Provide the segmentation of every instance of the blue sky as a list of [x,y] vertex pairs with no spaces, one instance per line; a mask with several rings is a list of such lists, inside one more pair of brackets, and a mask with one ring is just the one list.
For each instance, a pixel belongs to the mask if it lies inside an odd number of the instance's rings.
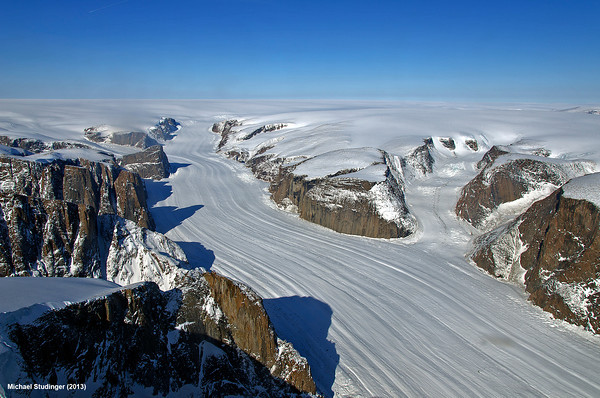
[[1,7],[3,17],[0,26],[0,98],[310,98],[573,102],[600,102],[600,2],[573,0],[438,1],[216,0],[211,1],[93,0],[3,0]]

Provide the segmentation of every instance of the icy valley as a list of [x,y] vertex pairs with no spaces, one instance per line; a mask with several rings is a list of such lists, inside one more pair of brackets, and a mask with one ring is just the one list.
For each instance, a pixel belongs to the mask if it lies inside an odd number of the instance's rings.
[[[226,386],[202,372],[228,363],[225,373],[233,394],[319,393],[327,397],[416,396],[598,396],[600,286],[598,181],[600,117],[593,106],[322,101],[0,101],[0,111],[0,175],[2,299],[0,385],[47,375],[56,381],[70,372],[67,357],[47,364],[37,347],[53,337],[60,326],[84,334],[89,324],[100,330],[88,336],[89,351],[75,352],[90,363],[81,369],[105,396],[124,389],[103,381],[128,379],[106,371],[115,367],[132,381],[129,394],[208,394]],[[119,364],[93,362],[122,346],[116,334],[139,333]],[[135,349],[158,360],[135,369]],[[16,276],[37,275],[31,285]],[[34,220],[29,228],[12,220]],[[95,316],[110,322],[95,325]],[[149,351],[145,339],[158,347]]]

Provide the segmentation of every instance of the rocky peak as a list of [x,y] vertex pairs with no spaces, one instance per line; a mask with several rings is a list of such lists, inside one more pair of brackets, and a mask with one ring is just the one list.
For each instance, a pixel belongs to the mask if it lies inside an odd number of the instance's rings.
[[476,165],[477,169],[483,169],[493,164],[496,159],[501,156],[510,153],[510,152],[507,148],[500,146],[495,145],[486,152],[482,158]]
[[477,239],[475,247],[471,257],[477,265],[497,277],[524,284],[532,302],[550,312],[556,317],[584,327],[596,333],[600,333],[600,265],[597,260],[600,256],[600,209],[594,200],[589,198],[574,198],[564,194],[570,184],[580,181],[595,184],[599,181],[597,174],[574,179],[544,199],[535,203],[522,215],[510,223],[493,230]]
[[110,127],[103,125],[86,128],[84,131],[84,137],[88,140],[97,143],[112,144],[136,147],[139,148],[144,149],[159,144],[155,139],[150,137],[147,133],[136,131],[113,131]]
[[157,140],[162,141],[166,141],[171,139],[174,137],[173,133],[177,132],[181,126],[179,122],[172,118],[168,117],[163,117],[155,126],[149,129],[150,136]]
[[[501,220],[506,217],[515,216],[515,212],[524,211],[533,201],[543,197],[572,178],[595,171],[595,165],[592,161],[578,160],[562,160],[521,153],[511,153],[503,148],[494,146],[483,157],[477,165],[483,167],[479,174],[462,189],[455,209],[457,215],[478,228],[485,228],[490,225],[498,225],[496,218]],[[511,202],[515,203],[514,209],[505,209],[506,215],[501,214],[501,209],[507,207],[503,205]]]
[[125,155],[119,160],[119,164],[126,169],[139,175],[143,178],[150,178],[156,180],[168,177],[170,166],[168,159],[161,145],[155,145],[144,150],[144,151],[131,154]]
[[[287,355],[278,355],[271,369],[255,359],[256,353],[246,351],[230,336],[239,334],[242,327],[250,327],[255,334],[251,337],[257,340],[266,337],[259,333],[268,333],[267,340],[272,341],[274,333],[271,329],[262,329],[263,324],[271,325],[265,313],[255,326],[250,314],[244,318],[244,312],[255,307],[264,313],[261,302],[255,300],[255,294],[241,285],[225,282],[225,278],[215,275],[209,280],[224,289],[216,293],[200,274],[189,273],[181,278],[182,288],[162,293],[154,283],[148,282],[129,286],[107,296],[69,305],[62,309],[50,311],[35,320],[10,325],[8,335],[17,347],[22,366],[19,383],[33,382],[58,384],[75,383],[86,383],[89,394],[100,397],[126,396],[150,393],[163,396],[191,395],[196,396],[254,396],[293,397],[316,392],[305,361],[287,343],[281,342],[274,349]],[[229,298],[242,303],[235,314],[222,310],[213,297],[224,298],[226,306]],[[300,386],[300,367],[304,365],[305,381]],[[286,369],[285,380],[273,371]],[[2,354],[6,360],[9,353],[5,349]],[[248,300],[251,308],[244,304]]]
[[217,150],[219,150],[224,147],[228,143],[229,137],[232,132],[233,127],[239,126],[242,124],[240,121],[233,119],[235,120],[228,120],[216,123],[213,124],[212,128],[212,132],[216,133],[221,135],[221,139],[218,145]]
[[428,138],[423,141],[423,145],[416,148],[410,153],[404,157],[405,162],[424,175],[433,172],[433,166],[435,162],[433,155],[433,152],[435,148],[432,138]]

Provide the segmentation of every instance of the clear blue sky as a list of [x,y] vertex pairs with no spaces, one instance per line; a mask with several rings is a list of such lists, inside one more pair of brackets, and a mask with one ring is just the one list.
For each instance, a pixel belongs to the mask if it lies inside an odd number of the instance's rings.
[[395,99],[572,102],[600,102],[600,0],[411,1],[215,0],[211,1],[93,0],[3,0],[1,4],[0,43],[0,98],[298,98]]

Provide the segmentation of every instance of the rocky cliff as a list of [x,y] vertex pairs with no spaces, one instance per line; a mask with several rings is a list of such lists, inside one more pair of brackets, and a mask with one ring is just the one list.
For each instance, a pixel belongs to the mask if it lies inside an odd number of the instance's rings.
[[[260,301],[249,288],[214,274],[208,274],[205,279],[198,274],[189,273],[179,280],[180,288],[163,292],[154,284],[149,282],[130,286],[108,296],[70,305],[63,309],[47,312],[35,321],[16,322],[8,327],[8,335],[19,351],[3,352],[3,357],[18,355],[22,364],[17,383],[59,384],[78,383],[87,385],[86,395],[100,397],[149,395],[206,397],[211,396],[236,396],[279,397],[304,396],[315,391],[307,364],[290,345],[277,339]],[[265,366],[263,355],[269,355],[269,366]]]
[[158,180],[168,177],[170,173],[170,164],[162,146],[158,145],[155,145],[143,151],[125,155],[119,159],[119,163],[122,167],[139,175],[143,178],[148,178]]
[[566,183],[569,179],[595,171],[595,164],[589,161],[579,160],[569,161],[531,154],[510,152],[510,148],[493,146],[483,157],[477,165],[481,169],[480,173],[463,188],[456,205],[456,214],[476,227],[482,229],[498,224],[498,220],[503,221],[504,212],[508,216],[514,216],[523,211],[534,201],[547,195],[562,184]]
[[[417,223],[409,211],[405,201],[402,165],[400,161],[394,161],[392,156],[374,148],[359,148],[346,151],[334,151],[298,160],[288,158],[269,152],[281,138],[273,137],[269,134],[288,127],[286,123],[268,124],[247,132],[233,129],[243,125],[238,120],[232,120],[213,124],[212,131],[222,136],[216,150],[223,152],[228,157],[245,164],[257,178],[269,182],[272,198],[280,207],[298,213],[302,218],[342,233],[381,238],[397,238],[409,236],[416,230]],[[430,148],[425,143],[424,148],[417,148],[409,158],[411,163],[423,167],[420,162]],[[260,135],[264,139],[251,150],[239,148],[234,143],[251,140]],[[302,170],[326,170],[317,176]],[[313,163],[317,166],[306,166]]]
[[0,275],[81,276],[101,276],[103,245],[100,238],[108,233],[112,233],[114,220],[123,219],[131,220],[140,227],[153,229],[154,223],[147,206],[145,186],[137,174],[109,165],[81,159],[73,160],[56,160],[50,163],[44,163],[9,157],[0,157],[0,229],[3,233],[3,246],[0,256]]
[[[90,388],[87,395],[102,397],[138,395],[185,396],[301,396],[317,393],[307,362],[288,343],[278,338],[258,296],[247,287],[216,274],[203,274],[203,270],[190,265],[182,249],[165,236],[152,230],[154,225],[147,206],[145,186],[138,174],[118,167],[110,154],[99,162],[83,158],[69,159],[50,157],[33,160],[28,156],[35,145],[18,141],[29,149],[20,148],[14,155],[0,157],[0,276],[44,276],[105,278],[123,285],[138,283],[109,296],[71,305],[63,309],[48,312],[32,323],[30,311],[23,308],[27,319],[11,323],[9,334],[12,343],[4,339],[7,315],[0,318],[0,339],[4,344],[0,352],[0,364],[20,364],[19,377],[4,382],[61,384],[83,383]],[[152,156],[164,155],[161,146],[146,151]],[[134,154],[131,159],[137,160],[146,154]],[[45,143],[38,153],[48,151]]]
[[149,135],[160,142],[169,140],[174,138],[174,133],[178,131],[181,127],[180,123],[174,119],[169,117],[163,117],[155,126],[149,129]]
[[97,143],[130,146],[145,149],[158,144],[157,141],[146,133],[137,131],[130,132],[124,131],[111,131],[109,127],[103,125],[99,126],[95,126],[84,129],[84,135],[87,140]]
[[600,213],[599,198],[600,174],[592,174],[572,180],[544,199],[535,203],[523,214],[513,221],[477,238],[471,258],[477,265],[497,277],[524,284],[532,302],[553,314],[557,318],[582,326],[596,333],[600,333],[600,252]]
[[174,138],[176,132],[180,129],[181,125],[174,118],[162,118],[154,127],[149,128],[148,133],[142,132],[131,132],[117,131],[113,128],[109,126],[103,125],[86,128],[84,131],[85,138],[93,142],[104,144],[114,144],[134,147],[143,149],[143,151],[124,155],[119,160],[119,164],[123,167],[138,174],[143,178],[160,179],[168,177],[170,165],[162,147],[161,143]]
[[[404,201],[404,196],[401,190],[394,191],[393,184],[387,181],[375,182],[354,178],[345,178],[341,177],[331,178],[308,179],[304,176],[298,176],[282,169],[282,176],[271,185],[272,198],[275,202],[289,209],[292,205],[302,218],[342,233],[381,238],[394,238],[405,237],[411,234],[416,229],[416,222],[409,212]],[[382,213],[384,205],[388,205],[395,213],[390,217]],[[378,200],[386,202],[378,207]]]

